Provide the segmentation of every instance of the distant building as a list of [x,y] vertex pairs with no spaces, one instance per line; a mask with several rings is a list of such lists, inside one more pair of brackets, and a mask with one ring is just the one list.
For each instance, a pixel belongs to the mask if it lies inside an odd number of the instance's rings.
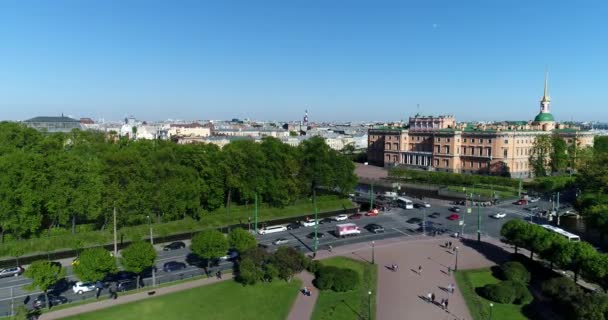
[[168,131],[169,138],[175,136],[182,137],[206,137],[211,135],[211,129],[200,124],[196,123],[189,124],[170,124]]
[[35,129],[42,132],[54,133],[57,132],[70,132],[74,129],[82,129],[80,121],[69,117],[62,116],[58,117],[46,116],[37,117],[26,120],[23,123],[27,126]]

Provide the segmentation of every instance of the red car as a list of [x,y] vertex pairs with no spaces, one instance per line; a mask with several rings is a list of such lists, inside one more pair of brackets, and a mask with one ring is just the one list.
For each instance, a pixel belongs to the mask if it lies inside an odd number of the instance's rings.
[[359,213],[355,213],[357,214],[354,214],[350,216],[349,215],[349,219],[359,219],[363,217],[363,215]]
[[457,214],[450,214],[452,215],[448,216],[448,219],[454,221],[454,220],[458,220],[459,219],[459,215]]
[[366,216],[377,216],[379,215],[379,211],[377,209],[373,209],[366,213]]

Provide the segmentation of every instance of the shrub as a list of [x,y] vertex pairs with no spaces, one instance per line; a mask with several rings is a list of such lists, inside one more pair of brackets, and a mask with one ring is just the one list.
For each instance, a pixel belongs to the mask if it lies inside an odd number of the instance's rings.
[[[515,298],[513,302],[515,304],[521,305],[530,303],[533,299],[532,295],[528,289],[527,285],[521,282],[505,281],[506,282],[510,282],[510,283],[506,285],[510,285],[514,288]],[[503,284],[505,286],[504,281]]]
[[334,276],[340,271],[340,268],[335,267],[331,266],[322,266],[317,272],[316,278],[313,280],[313,284],[320,290],[328,290],[332,288],[334,280]]
[[530,280],[530,274],[522,263],[514,261],[511,261],[506,263],[501,266],[501,277],[505,280],[507,280],[524,283],[528,283]]
[[307,270],[311,273],[317,275],[317,272],[323,267],[320,261],[316,260],[310,260],[310,261],[307,266]]
[[512,303],[515,299],[515,288],[507,282],[506,286],[505,281],[495,284],[489,284],[483,287],[481,291],[482,295],[489,300],[500,303]]
[[334,281],[332,289],[337,292],[343,292],[355,289],[359,286],[359,274],[355,271],[351,269],[345,269],[341,269],[338,273],[334,275]]
[[542,285],[542,292],[549,297],[554,299],[560,302],[564,302],[573,300],[573,297],[579,296],[583,294],[583,291],[575,282],[568,278],[564,277],[557,277],[546,281]]

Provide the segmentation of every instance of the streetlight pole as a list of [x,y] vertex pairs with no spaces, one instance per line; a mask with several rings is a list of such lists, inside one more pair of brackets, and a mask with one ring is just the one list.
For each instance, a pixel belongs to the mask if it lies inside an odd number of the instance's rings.
[[[149,215],[147,217],[149,226],[150,238],[150,243],[153,247],[154,244],[153,237],[153,231],[151,221],[151,219]],[[155,264],[152,268],[152,286],[154,287],[156,286],[155,267],[156,267]]]
[[317,252],[318,248],[318,213],[316,201],[316,189],[313,188],[313,196],[314,216],[315,221],[314,230],[314,248],[313,257],[316,257]]
[[373,241],[371,242],[372,248],[372,262],[370,263],[375,264],[375,241]]
[[477,227],[477,241],[480,242],[481,238],[481,220],[480,203],[480,194],[478,198],[477,209],[478,220]]
[[368,291],[368,319],[371,320],[372,320],[372,303],[371,305],[372,292],[370,291]]
[[490,303],[490,315],[489,320],[493,319],[492,318],[493,304],[494,303]]
[[454,271],[457,271],[458,269],[458,256],[459,250],[456,246],[455,251],[455,264]]
[[373,187],[374,185],[372,180],[370,187],[371,185],[370,192],[370,211],[374,209],[373,202],[374,198],[373,193]]
[[254,218],[254,230],[257,235],[258,229],[258,195],[256,191],[255,196],[255,201]]

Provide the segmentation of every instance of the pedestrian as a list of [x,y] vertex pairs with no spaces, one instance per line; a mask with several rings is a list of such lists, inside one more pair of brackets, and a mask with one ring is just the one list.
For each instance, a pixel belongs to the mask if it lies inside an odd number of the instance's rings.
[[399,269],[399,267],[396,263],[394,266],[395,271],[398,271]]
[[451,270],[452,272],[451,266],[448,266],[448,275],[451,276]]
[[332,245],[328,245],[328,250],[331,254],[333,248]]
[[420,265],[419,264],[418,270],[418,274],[421,275],[422,270],[422,266]]
[[445,302],[445,309],[447,313],[448,311],[448,300],[446,297]]
[[446,240],[445,245],[445,246],[443,247],[448,248],[448,243]]
[[430,291],[427,295],[427,301],[430,302],[432,301],[432,294]]
[[431,299],[432,303],[435,303],[435,299],[436,297],[434,293],[431,294]]
[[454,294],[455,290],[455,284],[451,284],[451,293]]
[[444,309],[445,301],[445,299],[441,299],[440,306],[441,304],[442,309]]
[[452,246],[452,242],[450,241],[448,242],[449,246],[447,247],[451,248]]
[[218,277],[221,281],[222,277],[222,273],[220,269],[218,272]]

